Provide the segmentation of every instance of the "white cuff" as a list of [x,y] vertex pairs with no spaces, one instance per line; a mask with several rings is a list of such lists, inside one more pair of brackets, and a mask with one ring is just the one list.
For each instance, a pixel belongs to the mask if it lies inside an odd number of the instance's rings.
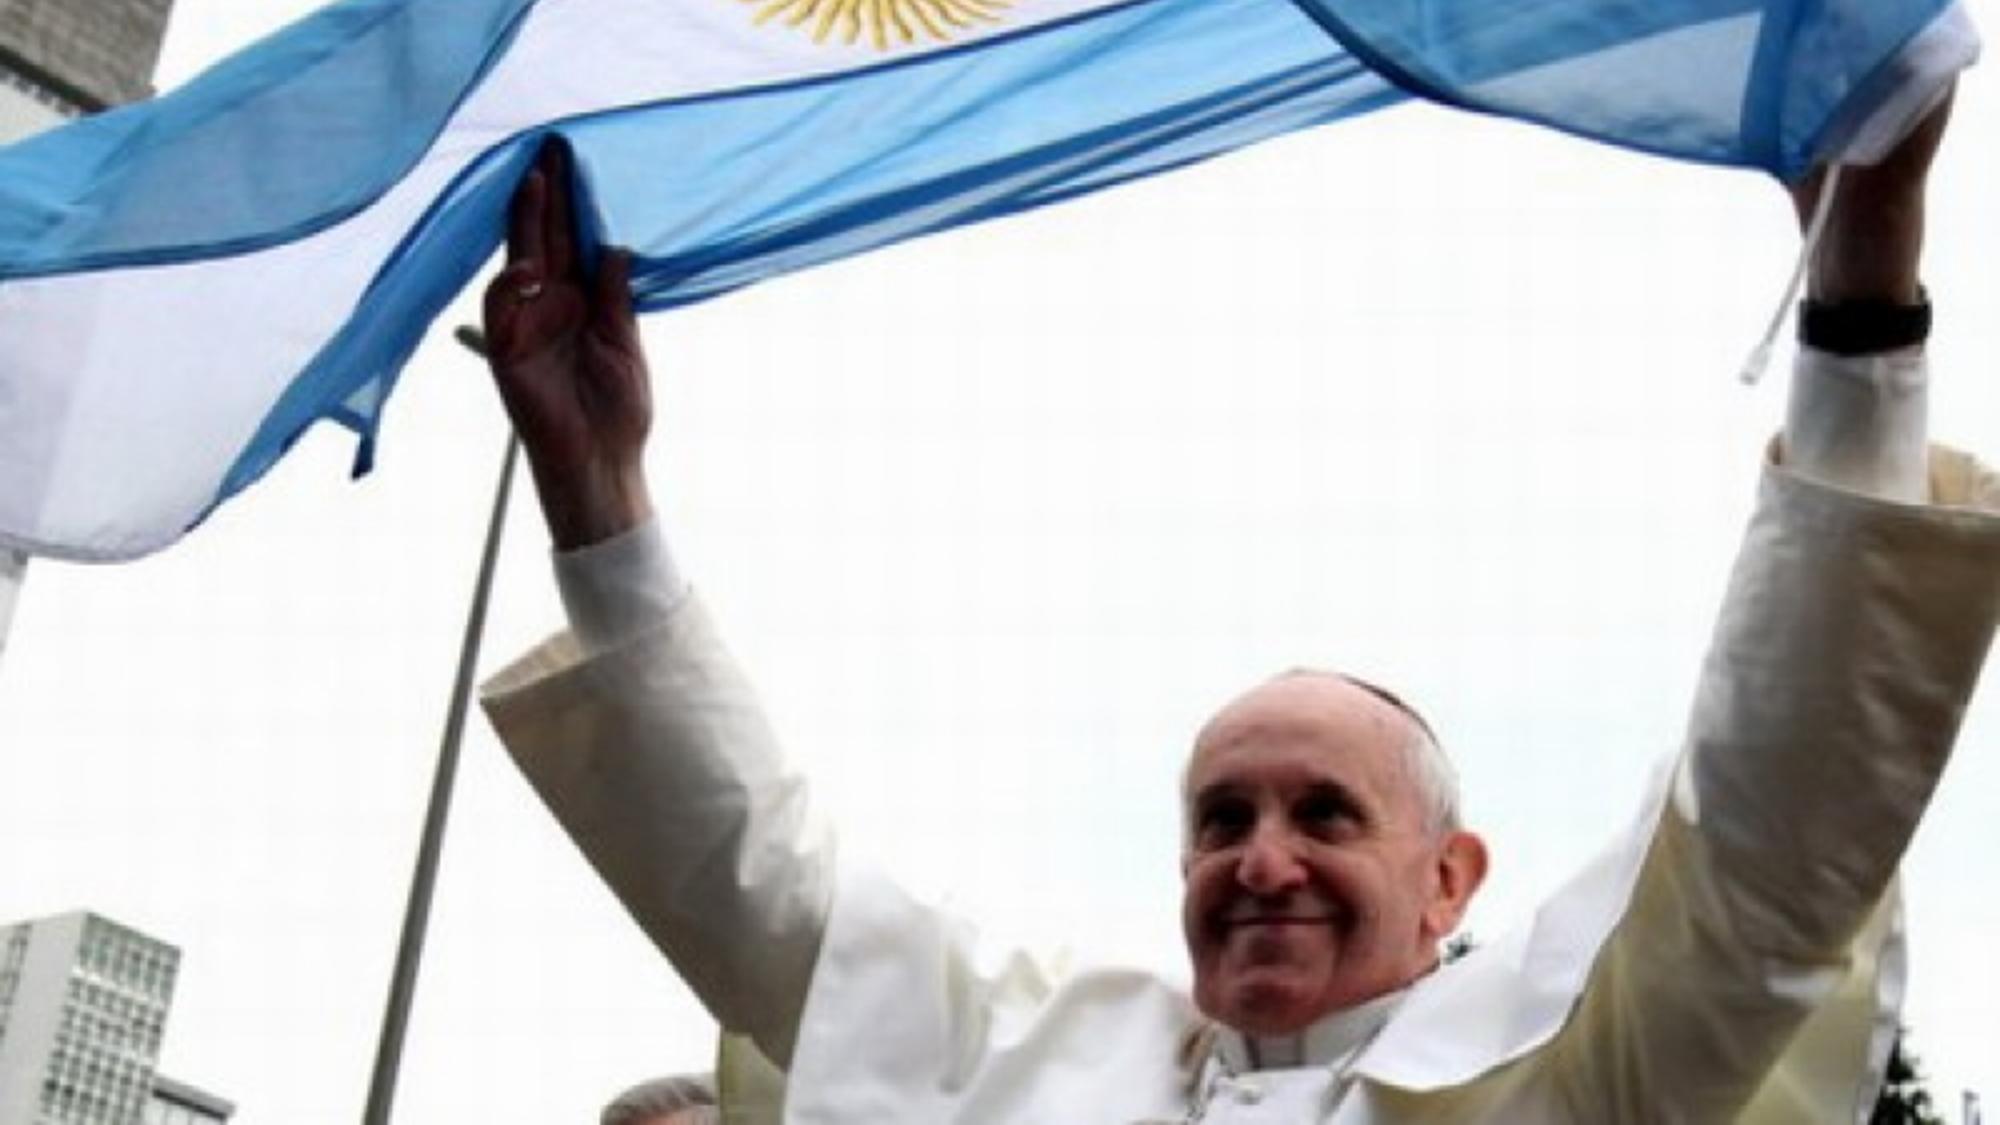
[[656,519],[650,520],[612,538],[553,556],[556,580],[572,631],[586,656],[605,651],[662,623],[687,596],[688,585],[679,572]]
[[1783,442],[1784,461],[1795,473],[1835,487],[1892,500],[1922,504],[1927,498],[1927,365],[1920,345],[1875,355],[1844,357],[1801,346],[1796,360]]

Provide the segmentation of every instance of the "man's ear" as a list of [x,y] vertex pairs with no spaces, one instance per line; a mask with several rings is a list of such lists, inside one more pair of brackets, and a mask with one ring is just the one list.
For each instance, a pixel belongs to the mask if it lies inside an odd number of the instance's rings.
[[1473,897],[1483,882],[1488,868],[1488,852],[1482,838],[1472,832],[1460,830],[1450,833],[1442,844],[1436,860],[1437,892],[1424,914],[1428,940],[1440,941],[1457,929]]

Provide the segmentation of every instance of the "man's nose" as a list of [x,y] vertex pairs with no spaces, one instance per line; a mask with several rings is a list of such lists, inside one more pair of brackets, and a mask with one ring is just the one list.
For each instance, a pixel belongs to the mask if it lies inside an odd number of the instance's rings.
[[1260,825],[1248,840],[1240,857],[1237,875],[1238,881],[1245,889],[1259,896],[1282,894],[1300,886],[1306,881],[1306,873],[1292,838],[1282,828]]

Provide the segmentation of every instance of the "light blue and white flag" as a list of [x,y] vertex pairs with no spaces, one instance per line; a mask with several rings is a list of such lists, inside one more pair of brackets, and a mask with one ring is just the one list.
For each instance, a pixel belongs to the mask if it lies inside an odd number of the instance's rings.
[[1401,99],[1407,92],[1521,117],[1639,149],[1793,175],[1826,153],[1880,149],[1977,49],[1963,12],[1942,0],[881,0],[344,0],[237,55],[175,93],[0,150],[0,545],[76,559],[126,559],[166,545],[268,469],[316,421],[333,420],[358,432],[364,471],[393,381],[430,323],[498,245],[507,195],[548,131],[572,145],[590,239],[635,249],[634,291],[644,308],[664,308],[914,235],[1034,207]]

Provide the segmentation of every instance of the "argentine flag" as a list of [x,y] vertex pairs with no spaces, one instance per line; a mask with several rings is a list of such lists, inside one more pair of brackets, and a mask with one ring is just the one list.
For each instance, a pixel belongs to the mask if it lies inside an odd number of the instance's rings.
[[1963,12],[1937,0],[343,0],[227,60],[175,93],[0,149],[0,546],[86,561],[131,558],[167,545],[269,469],[306,429],[324,420],[355,431],[364,472],[396,376],[435,316],[488,259],[501,237],[506,198],[548,132],[568,138],[589,241],[633,248],[635,299],[649,310],[705,299],[766,277],[939,229],[1035,207],[1416,95],[1518,117],[1643,151],[1796,175],[1828,154],[1865,158],[1890,143],[1977,49]]

